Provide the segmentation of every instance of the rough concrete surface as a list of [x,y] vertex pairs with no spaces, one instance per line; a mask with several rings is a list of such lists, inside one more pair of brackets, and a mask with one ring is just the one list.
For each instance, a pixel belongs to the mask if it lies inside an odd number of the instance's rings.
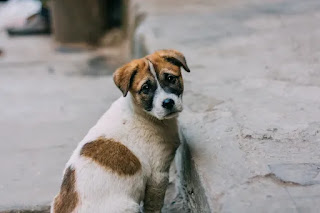
[[316,0],[301,1],[297,0],[253,1],[210,1],[206,0],[174,1],[158,1],[138,2],[141,12],[146,13],[146,18],[137,29],[134,40],[134,50],[137,56],[144,52],[151,52],[157,49],[176,48],[184,53],[190,66],[191,73],[184,73],[185,81],[185,109],[180,118],[183,133],[189,146],[191,157],[200,180],[205,196],[197,195],[207,199],[211,212],[318,212],[320,207],[319,163],[320,157],[320,41],[320,2]]

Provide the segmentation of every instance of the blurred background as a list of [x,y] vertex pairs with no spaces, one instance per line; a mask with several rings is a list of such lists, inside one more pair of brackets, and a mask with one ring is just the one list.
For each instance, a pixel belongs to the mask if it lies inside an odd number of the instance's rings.
[[98,119],[121,94],[113,82],[112,75],[115,69],[133,58],[141,57],[158,49],[174,48],[184,53],[191,70],[190,74],[183,73],[185,85],[184,101],[185,107],[180,122],[186,145],[179,150],[175,168],[171,168],[171,175],[163,212],[314,212],[318,212],[320,207],[320,43],[320,0],[314,0],[148,0],[0,0],[0,207],[0,213],[17,212],[47,212],[53,197],[59,190],[64,166],[76,146]]

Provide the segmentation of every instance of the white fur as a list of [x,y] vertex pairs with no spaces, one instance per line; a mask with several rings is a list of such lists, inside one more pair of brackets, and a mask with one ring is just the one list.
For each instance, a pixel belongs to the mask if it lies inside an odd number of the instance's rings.
[[[79,144],[66,165],[66,169],[70,166],[75,169],[76,179],[76,190],[79,195],[79,202],[74,212],[83,213],[129,213],[139,212],[141,202],[144,200],[145,212],[160,212],[163,202],[164,195],[168,181],[168,169],[171,162],[174,157],[175,151],[179,144],[179,138],[176,118],[161,121],[149,115],[132,103],[132,97],[129,93],[127,97],[122,97],[115,101],[110,108],[90,130],[83,140]],[[81,148],[87,143],[96,139],[101,136],[112,139],[121,143],[130,149],[137,157],[141,163],[142,169],[132,176],[120,176],[111,170],[107,170],[95,162],[80,155]],[[158,100],[162,99],[165,96],[159,91]],[[168,93],[165,97],[171,97]],[[159,115],[162,113],[155,111]]]
[[[160,86],[153,64],[149,61],[148,60],[149,64],[150,70],[154,77],[155,77],[157,84],[157,89],[154,96],[153,103],[153,107],[150,113],[152,115],[161,120],[164,119],[169,119],[177,116],[179,112],[183,110],[182,100],[182,96],[176,96],[178,95],[172,93],[168,93]],[[163,108],[162,104],[165,99],[171,99],[176,103],[171,111],[169,111],[164,108]]]

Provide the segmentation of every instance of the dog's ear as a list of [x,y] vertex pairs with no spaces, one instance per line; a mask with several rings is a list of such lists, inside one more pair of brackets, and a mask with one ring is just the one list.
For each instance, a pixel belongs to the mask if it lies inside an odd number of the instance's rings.
[[137,60],[135,60],[119,68],[114,72],[113,77],[114,81],[116,85],[122,92],[124,97],[126,96],[130,88],[134,78],[139,68],[139,64]]
[[185,71],[190,72],[190,70],[188,66],[187,65],[186,59],[185,59],[184,55],[180,52],[176,50],[170,49],[166,50],[162,50],[158,51],[160,57],[164,58],[164,59],[170,63],[180,67],[183,67]]

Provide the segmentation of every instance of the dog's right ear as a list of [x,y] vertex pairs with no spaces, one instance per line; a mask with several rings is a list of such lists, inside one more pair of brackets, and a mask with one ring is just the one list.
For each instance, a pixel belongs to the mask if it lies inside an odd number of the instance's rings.
[[116,85],[122,92],[124,97],[126,96],[130,88],[134,78],[139,68],[139,63],[137,63],[137,60],[135,60],[117,69],[113,75],[113,78]]

